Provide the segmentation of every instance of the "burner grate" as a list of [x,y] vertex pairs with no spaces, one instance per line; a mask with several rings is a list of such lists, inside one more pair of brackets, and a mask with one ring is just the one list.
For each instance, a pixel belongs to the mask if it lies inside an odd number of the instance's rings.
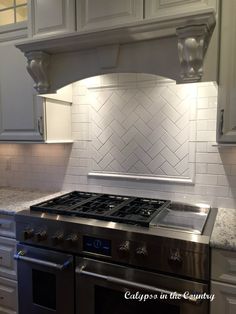
[[143,198],[138,198],[123,196],[100,194],[75,191],[70,193],[60,196],[48,201],[31,206],[31,210],[62,215],[68,215],[78,217],[93,218],[108,221],[119,222],[144,226],[148,227],[151,221],[160,211],[164,206],[168,204],[168,201]]

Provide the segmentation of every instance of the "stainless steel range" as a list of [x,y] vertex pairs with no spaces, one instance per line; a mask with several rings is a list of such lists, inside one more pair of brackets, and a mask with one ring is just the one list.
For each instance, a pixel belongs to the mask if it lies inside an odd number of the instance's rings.
[[[19,303],[19,314],[52,314],[99,314],[122,313],[126,314],[143,313],[147,311],[151,314],[159,311],[163,314],[204,314],[208,313],[209,301],[207,297],[209,292],[209,241],[217,210],[203,206],[191,206],[163,200],[81,192],[75,191],[38,204],[16,214],[16,225],[18,245],[15,257],[18,261]],[[205,295],[204,299],[198,298],[199,295]]]

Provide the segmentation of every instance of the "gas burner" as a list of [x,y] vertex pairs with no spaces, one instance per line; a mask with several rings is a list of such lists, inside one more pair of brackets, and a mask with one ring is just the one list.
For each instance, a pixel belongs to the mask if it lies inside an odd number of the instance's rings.
[[43,202],[39,204],[31,206],[31,210],[54,214],[75,216],[79,217],[92,218],[109,221],[140,225],[148,227],[152,219],[159,213],[161,209],[170,202],[163,200],[156,200],[145,198],[138,198],[122,196],[101,194],[81,192],[74,191],[70,193],[60,196],[49,201]]

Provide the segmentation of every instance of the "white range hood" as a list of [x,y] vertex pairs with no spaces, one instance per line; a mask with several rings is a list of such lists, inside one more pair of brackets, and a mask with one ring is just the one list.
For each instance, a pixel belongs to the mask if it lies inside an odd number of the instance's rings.
[[197,10],[192,14],[184,14],[177,16],[173,19],[161,19],[141,22],[123,27],[119,27],[93,32],[76,32],[66,35],[26,41],[15,46],[25,54],[27,61],[27,68],[35,83],[36,90],[41,94],[52,93],[64,86],[84,78],[109,73],[145,73],[154,74],[170,78],[180,83],[207,80],[212,80],[211,77],[204,78],[203,67],[203,62],[216,22],[214,9]]

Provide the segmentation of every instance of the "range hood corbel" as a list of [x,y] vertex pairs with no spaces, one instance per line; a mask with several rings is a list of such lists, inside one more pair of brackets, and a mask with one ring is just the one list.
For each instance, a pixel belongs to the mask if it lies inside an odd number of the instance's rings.
[[196,82],[200,81],[203,75],[203,63],[205,54],[210,40],[211,34],[210,30],[207,27],[207,25],[190,25],[185,27],[176,29],[176,33],[178,38],[178,51],[180,64],[181,68],[180,77],[182,82]]
[[170,19],[164,18],[140,22],[134,25],[93,32],[74,33],[66,35],[27,41],[16,45],[25,55],[27,59],[27,69],[35,83],[35,88],[40,94],[51,93],[68,84],[81,79],[101,74],[122,72],[139,73],[149,73],[164,76],[175,80],[179,83],[202,81],[204,57],[214,29],[216,21],[214,8],[195,12],[191,15],[183,15]]
[[38,92],[40,94],[48,93],[50,89],[49,77],[48,72],[50,61],[50,55],[42,51],[29,51],[31,52],[26,52],[25,55],[27,59],[27,69],[29,73],[35,82],[34,87]]

